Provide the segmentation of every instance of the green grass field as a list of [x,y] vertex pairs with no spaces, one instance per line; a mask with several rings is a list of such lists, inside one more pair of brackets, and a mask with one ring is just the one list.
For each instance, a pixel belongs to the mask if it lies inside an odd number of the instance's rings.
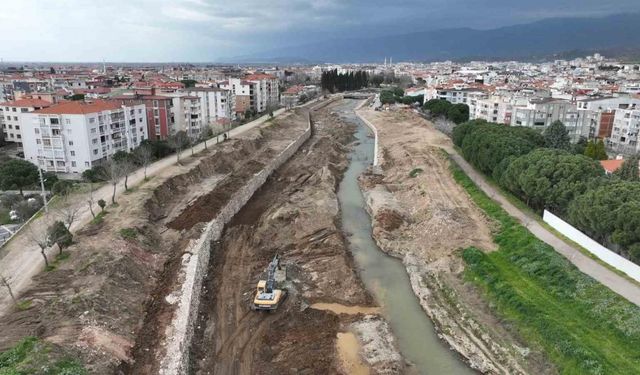
[[497,251],[486,254],[474,247],[463,250],[463,258],[467,266],[465,273],[466,279],[482,289],[500,316],[513,325],[526,340],[539,346],[546,352],[561,374],[640,374],[640,309],[581,272],[551,247],[538,239],[505,212],[500,206],[481,191],[453,161],[451,171],[457,182],[466,189],[476,204],[492,219],[500,224],[493,237],[499,247]]
[[0,375],[25,375],[36,374],[59,375],[86,375],[87,372],[76,360],[68,358],[54,359],[51,355],[51,345],[41,341],[34,337],[26,337],[12,348],[4,352],[0,353]]

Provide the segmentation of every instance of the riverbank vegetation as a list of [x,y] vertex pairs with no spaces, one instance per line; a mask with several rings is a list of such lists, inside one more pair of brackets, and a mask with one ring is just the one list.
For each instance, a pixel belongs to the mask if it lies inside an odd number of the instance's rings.
[[538,239],[503,210],[499,205],[480,190],[457,165],[452,165],[451,170],[455,179],[470,195],[473,200],[498,226],[494,234],[494,240],[499,247],[497,251],[485,253],[475,248],[467,248],[462,252],[466,267],[465,278],[481,289],[492,303],[498,315],[507,321],[528,341],[541,346],[562,374],[640,374],[640,309],[581,272],[551,247]]
[[71,358],[53,358],[50,349],[51,344],[46,343],[34,337],[26,337],[13,347],[4,352],[0,353],[0,374],[5,375],[18,375],[37,374],[60,375],[84,375],[88,373],[77,361]]
[[578,148],[569,146],[567,132],[562,123],[556,122],[543,134],[529,128],[508,126],[477,120],[458,125],[452,131],[453,142],[461,149],[464,158],[503,188],[516,196],[539,214],[546,209],[562,217],[583,232],[605,246],[636,263],[640,263],[640,222],[635,218],[640,218],[640,184],[637,177],[637,164],[627,163],[631,173],[621,172],[608,177],[588,147],[583,153],[578,153]]

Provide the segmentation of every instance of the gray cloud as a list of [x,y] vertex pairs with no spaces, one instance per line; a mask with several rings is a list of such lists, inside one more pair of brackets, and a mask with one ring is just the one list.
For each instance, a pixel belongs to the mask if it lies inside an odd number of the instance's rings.
[[5,60],[66,61],[96,61],[104,59],[111,61],[210,61],[280,46],[337,38],[390,34],[453,27],[491,28],[533,21],[549,17],[592,16],[640,11],[640,2],[633,0],[604,1],[598,0],[333,0],[92,0],[0,0],[0,57]]

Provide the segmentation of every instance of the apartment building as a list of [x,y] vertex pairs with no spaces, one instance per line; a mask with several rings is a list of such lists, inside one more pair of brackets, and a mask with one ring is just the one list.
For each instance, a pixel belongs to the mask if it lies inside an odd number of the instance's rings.
[[229,80],[218,83],[219,88],[228,90],[232,93],[234,100],[234,107],[233,111],[237,117],[242,118],[244,117],[244,113],[248,110],[252,110],[257,111],[256,107],[257,97],[257,84],[254,82],[247,81],[237,78],[229,78]]
[[21,123],[25,159],[48,171],[60,173],[80,173],[107,160],[118,151],[130,151],[139,146],[142,141],[148,138],[146,113],[144,104],[127,106],[115,101],[98,101],[90,102],[72,101],[62,103],[24,114]]
[[173,126],[169,128],[169,136],[176,134],[179,131],[185,131],[190,138],[195,139],[199,138],[205,126],[209,126],[203,123],[203,115],[200,97],[187,95],[176,92],[177,93],[162,93],[160,96],[171,98],[172,102],[172,110],[174,121]]
[[538,98],[534,99],[529,99],[527,106],[514,106],[511,121],[511,126],[521,126],[530,127],[538,130],[543,131],[554,122],[558,120],[562,122],[565,126],[572,142],[577,142],[581,135],[581,130],[578,111],[576,105],[571,103],[567,100],[551,98]]
[[616,111],[620,109],[631,109],[640,108],[640,99],[629,96],[620,96],[616,97],[603,97],[583,99],[577,101],[577,107],[580,117],[581,135],[590,139],[595,138],[607,139],[612,136],[613,125]]
[[638,144],[638,134],[640,130],[640,109],[619,109],[615,111],[615,116],[613,122],[613,128],[610,137],[606,139],[606,145],[612,150],[618,153],[629,155],[634,154],[640,151],[640,148]]
[[487,94],[483,92],[469,93],[467,100],[469,108],[470,118],[471,120],[480,119],[490,122],[509,125],[511,122],[511,113],[514,106],[507,100],[501,96]]
[[256,92],[254,108],[258,113],[260,113],[267,111],[269,107],[274,107],[278,105],[280,100],[279,89],[279,80],[274,76],[267,74],[252,74],[245,77],[245,81],[251,82],[255,83],[255,94]]
[[121,104],[129,106],[136,105],[142,103],[145,105],[148,137],[152,140],[166,140],[171,133],[171,129],[175,128],[175,117],[173,111],[173,98],[165,96],[156,95],[154,90],[151,95],[141,95],[137,94],[131,95],[120,95],[111,99],[116,100]]
[[234,104],[234,99],[231,90],[218,88],[188,88],[180,91],[189,96],[199,97],[202,110],[202,121],[204,125],[210,126],[217,123],[229,121],[235,119],[235,113],[233,112]]
[[21,119],[23,114],[51,106],[53,104],[48,101],[37,99],[22,99],[3,103],[0,103],[0,123],[2,127],[3,137],[5,141],[17,143],[18,150],[22,150],[22,138]]

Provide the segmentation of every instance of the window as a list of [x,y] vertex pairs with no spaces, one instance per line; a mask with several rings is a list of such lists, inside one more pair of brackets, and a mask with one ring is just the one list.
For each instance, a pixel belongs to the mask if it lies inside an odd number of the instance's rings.
[[94,155],[98,155],[98,149],[94,149],[93,152]]
[[18,117],[16,116],[14,116],[14,121],[18,121]]
[[139,122],[143,122],[143,118],[139,118],[138,120]]
[[65,122],[67,125],[71,123],[70,119],[65,119]]
[[21,139],[21,135],[19,134],[17,134],[17,139]]
[[43,139],[43,145],[46,146],[51,146],[51,142],[50,139]]
[[73,141],[70,141],[68,142],[69,146],[73,146],[74,145]]
[[36,139],[36,144],[41,144],[41,140],[40,139]]
[[21,113],[25,113],[29,111],[28,110],[27,108],[21,108]]
[[37,128],[34,129],[35,133],[35,134],[39,134],[40,132],[41,131]]
[[76,167],[76,162],[74,161],[71,162],[72,166],[72,167]]
[[11,125],[8,125],[9,129],[13,129],[13,125],[9,124]]
[[159,116],[159,111],[156,109],[154,109],[154,116]]
[[73,156],[75,156],[75,151],[70,151],[70,155]]
[[16,112],[17,110],[14,106],[12,109],[13,112]]
[[91,124],[95,123],[95,119],[96,118],[92,117],[90,118],[89,119],[89,123]]
[[85,162],[85,167],[90,167],[90,163],[89,162]]
[[97,144],[98,143],[98,139],[96,138],[95,137],[92,141],[93,144]]
[[19,130],[20,128],[19,124],[18,126],[17,124],[15,127],[16,130]]
[[91,128],[90,133],[95,134],[96,132],[96,128]]
[[57,161],[57,166],[59,167],[63,167],[65,166],[65,162],[63,161]]
[[142,109],[138,109],[138,114],[141,114],[142,113]]

